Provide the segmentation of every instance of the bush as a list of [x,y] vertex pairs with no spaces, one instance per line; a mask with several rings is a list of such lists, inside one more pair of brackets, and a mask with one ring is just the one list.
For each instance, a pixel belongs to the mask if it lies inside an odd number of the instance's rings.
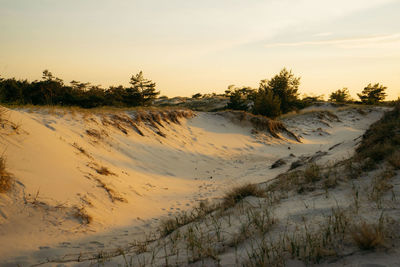
[[280,73],[276,75],[270,80],[261,80],[258,92],[250,95],[253,99],[254,103],[252,110],[253,114],[258,114],[274,118],[283,113],[286,113],[290,111],[305,107],[308,105],[305,100],[302,102],[298,97],[298,93],[297,93],[300,82],[300,77],[295,77],[293,73],[283,68]]
[[255,97],[253,106],[252,113],[256,115],[261,115],[266,116],[271,118],[275,118],[279,116],[281,114],[281,110],[280,108],[281,102],[279,98],[280,97],[275,96],[272,90],[268,90],[260,89],[259,90]]
[[329,101],[342,103],[350,101],[351,99],[348,89],[349,88],[342,88],[344,89],[339,89],[334,92],[331,93],[329,99]]
[[237,110],[241,110],[245,111],[248,110],[248,103],[250,99],[252,94],[254,93],[254,89],[253,89],[249,87],[245,87],[239,88],[233,86],[235,85],[230,85],[226,91],[225,90],[225,95],[229,97],[229,102],[227,103],[227,107],[228,109]]
[[192,94],[192,98],[197,99],[202,97],[202,94],[201,93],[197,93],[193,95]]
[[246,99],[244,98],[242,93],[238,90],[236,90],[229,95],[229,101],[227,105],[228,110],[229,109],[236,110],[241,110],[246,111],[247,109]]

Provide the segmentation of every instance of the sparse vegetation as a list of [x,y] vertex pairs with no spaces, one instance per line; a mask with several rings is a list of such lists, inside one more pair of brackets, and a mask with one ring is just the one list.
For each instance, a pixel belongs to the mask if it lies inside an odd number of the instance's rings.
[[365,250],[369,250],[374,249],[379,246],[383,244],[384,238],[383,232],[382,231],[378,226],[369,224],[368,224],[364,222],[360,225],[357,225],[353,227],[352,237],[354,241],[360,249]]
[[88,152],[82,147],[80,146],[75,142],[71,145],[75,148],[81,153],[87,157],[91,159],[92,159],[92,158]]
[[300,138],[295,135],[294,133],[287,129],[285,125],[281,121],[273,120],[264,116],[256,115],[241,111],[232,111],[228,112],[221,112],[220,114],[227,117],[231,119],[235,122],[239,121],[240,122],[250,122],[256,131],[266,131],[272,136],[279,139],[281,138],[280,134],[285,134],[292,139],[296,140],[297,142],[301,142]]
[[110,175],[116,175],[116,174],[110,171],[107,167],[101,166],[99,168],[95,168],[95,169],[98,174],[107,176]]
[[[393,187],[391,180],[396,173],[391,169],[380,172],[373,178],[365,177],[371,160],[375,162],[388,161],[393,168],[398,168],[399,154],[396,134],[398,130],[398,116],[393,115],[396,110],[387,113],[380,123],[371,127],[376,132],[366,132],[356,155],[349,160],[322,165],[315,164],[315,160],[325,152],[318,151],[315,155],[302,157],[304,163],[264,184],[247,184],[233,188],[224,195],[220,202],[214,203],[200,202],[199,206],[190,211],[185,211],[161,222],[157,233],[143,243],[136,243],[134,248],[120,249],[115,252],[102,251],[95,256],[86,258],[102,263],[118,255],[124,255],[126,266],[171,265],[218,265],[223,259],[223,254],[241,251],[241,255],[235,255],[236,265],[251,266],[284,266],[288,258],[301,261],[308,265],[323,262],[329,259],[335,260],[360,250],[370,250],[381,246],[386,239],[385,225],[381,223],[377,226],[365,223],[357,224],[366,208],[373,210],[382,209],[381,205],[371,205],[371,201],[378,203],[385,200]],[[169,122],[179,123],[180,116],[190,116],[179,112],[175,113],[144,111],[129,115],[104,115],[98,122],[99,127],[111,125],[128,135],[130,128],[140,133],[138,124],[143,123],[158,132]],[[308,203],[311,197],[316,201],[320,195],[328,199],[334,187],[341,187],[336,191],[346,191],[350,196],[338,194],[342,198],[354,198],[355,213],[353,203],[336,203],[336,208],[328,201],[309,213],[303,211],[283,216],[288,221],[278,220],[274,215],[276,207],[283,206],[285,202],[294,201],[288,196],[293,196],[304,203],[305,209],[312,209],[313,204]],[[108,181],[113,177],[103,177],[109,175],[116,175],[106,167],[91,163],[92,173],[88,178],[97,181],[97,185],[106,191],[112,201],[126,201]],[[249,120],[256,129],[267,130],[276,136],[285,129],[280,122],[242,112],[234,112],[238,118]],[[76,206],[71,215],[85,225],[89,224],[94,220],[85,208]],[[329,112],[320,112],[315,114],[320,120],[339,121],[339,117]],[[85,133],[97,139],[101,138],[102,131],[90,129]],[[82,154],[89,155],[85,149],[74,142],[74,147]],[[365,188],[360,186],[360,176],[366,181]],[[388,137],[382,130],[391,132],[392,136]],[[365,190],[366,194],[359,194],[361,188]],[[384,147],[373,146],[380,142]],[[128,252],[132,259],[128,261]],[[247,201],[242,200],[251,196]]]
[[4,193],[10,190],[12,186],[12,179],[11,175],[6,169],[6,162],[4,157],[2,155],[0,158],[0,193]]
[[173,218],[166,219],[161,222],[159,229],[161,236],[166,236],[170,234],[175,230],[182,226],[200,219],[204,218],[208,214],[216,210],[219,206],[219,205],[205,201],[201,201],[198,206],[194,208],[189,212],[184,211],[178,214]]
[[395,169],[399,170],[400,168],[400,150],[395,151],[390,157],[389,155],[388,161]]
[[397,157],[395,153],[399,151],[400,143],[400,136],[398,133],[400,130],[400,103],[398,103],[393,110],[389,111],[384,115],[382,119],[371,125],[369,129],[365,133],[362,140],[361,144],[356,148],[357,157],[361,159],[365,159],[370,158],[376,163],[380,162],[386,159],[393,158]]
[[93,220],[92,216],[88,214],[85,208],[83,207],[75,207],[74,209],[73,216],[79,220],[82,224],[86,225],[90,224]]
[[225,209],[229,208],[233,206],[248,196],[261,197],[265,196],[265,192],[259,189],[257,185],[253,184],[246,184],[241,186],[235,187],[226,193],[223,197],[222,205]]
[[96,139],[101,139],[102,137],[102,136],[101,132],[95,129],[88,129],[87,131],[86,129],[86,134]]
[[104,189],[108,195],[111,201],[113,202],[117,201],[122,202],[127,202],[127,200],[121,196],[113,189],[101,179],[92,175],[89,175],[88,178],[92,179],[98,183],[98,186]]
[[320,168],[317,164],[313,163],[312,163],[308,165],[304,171],[304,175],[303,173],[306,182],[309,183],[313,183],[319,181],[321,178]]
[[390,183],[391,178],[395,175],[394,171],[390,170],[386,170],[382,172],[377,174],[372,180],[370,196],[370,199],[374,201],[378,204],[378,207],[380,207],[380,202],[383,195],[391,189],[394,187]]

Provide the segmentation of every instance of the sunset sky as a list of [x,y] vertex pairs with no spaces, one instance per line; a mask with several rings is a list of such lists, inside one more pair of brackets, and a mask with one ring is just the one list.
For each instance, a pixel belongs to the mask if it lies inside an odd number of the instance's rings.
[[143,70],[146,77],[155,81],[162,95],[173,96],[189,96],[195,93],[222,92],[231,84],[257,87],[260,80],[272,77],[284,67],[291,69],[301,80],[300,93],[328,96],[334,90],[347,86],[354,97],[369,83],[381,83],[388,87],[388,99],[394,99],[400,96],[400,0],[205,0],[199,1],[185,0],[0,0],[0,77],[40,79],[42,70],[48,69],[66,82],[77,80],[105,86],[122,84],[127,85],[131,75]]

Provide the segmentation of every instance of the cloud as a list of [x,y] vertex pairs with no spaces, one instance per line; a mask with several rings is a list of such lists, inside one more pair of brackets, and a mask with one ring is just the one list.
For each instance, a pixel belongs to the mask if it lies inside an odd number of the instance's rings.
[[286,47],[309,46],[339,46],[343,48],[355,48],[375,46],[385,44],[397,43],[400,42],[400,33],[394,33],[396,34],[380,35],[370,36],[351,38],[340,38],[324,40],[306,41],[293,42],[275,43],[271,43],[263,45],[266,47]]

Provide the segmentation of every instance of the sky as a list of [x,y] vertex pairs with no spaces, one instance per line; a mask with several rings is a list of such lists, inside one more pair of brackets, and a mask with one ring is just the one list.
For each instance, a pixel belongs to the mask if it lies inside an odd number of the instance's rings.
[[369,83],[380,83],[387,86],[388,99],[400,98],[400,0],[204,0],[200,1],[186,0],[0,0],[0,76],[31,80],[40,79],[43,70],[47,69],[67,83],[76,80],[106,87],[112,85],[128,85],[130,76],[143,70],[145,77],[156,82],[162,96],[189,96],[195,93],[222,93],[229,85],[257,87],[261,79],[270,79],[284,67],[292,70],[295,75],[301,77],[300,94],[323,95],[327,98],[331,92],[347,86],[353,98]]

